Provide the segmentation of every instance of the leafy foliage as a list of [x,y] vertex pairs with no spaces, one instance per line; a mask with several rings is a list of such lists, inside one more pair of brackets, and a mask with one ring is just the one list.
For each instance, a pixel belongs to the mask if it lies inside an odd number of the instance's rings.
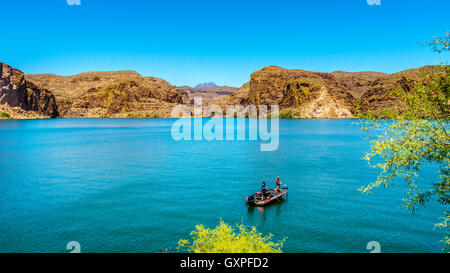
[[[364,193],[370,193],[374,189],[382,185],[386,187],[399,180],[403,180],[408,186],[408,197],[404,199],[407,207],[414,211],[428,201],[434,199],[444,206],[449,205],[450,201],[449,191],[450,187],[450,139],[448,134],[450,111],[450,66],[441,64],[436,72],[425,71],[423,79],[411,89],[394,90],[395,92],[407,105],[406,110],[397,116],[395,120],[382,120],[374,117],[365,121],[363,128],[375,133],[376,138],[372,142],[370,152],[366,154],[365,158],[372,166],[380,169],[381,171],[376,181],[360,189]],[[416,184],[420,169],[426,162],[438,166],[439,180],[429,186]],[[447,229],[447,236],[442,240],[445,244],[444,250],[450,250],[449,227],[450,211],[445,211],[441,222],[435,226]],[[448,50],[448,33],[447,36],[447,43],[441,47]]]
[[0,118],[5,119],[10,119],[11,118],[10,114],[9,114],[5,112],[1,112],[0,114]]
[[191,232],[192,241],[182,239],[178,243],[177,250],[198,253],[281,253],[284,240],[275,243],[271,241],[273,235],[264,236],[260,233],[257,232],[256,227],[248,228],[242,225],[237,226],[239,232],[236,233],[234,228],[228,225],[221,220],[219,225],[213,229],[206,228],[202,225],[197,225],[194,231]]
[[287,110],[289,111],[280,112],[279,114],[279,118],[282,119],[290,119],[294,118],[299,115],[298,114],[297,112],[293,112],[292,110]]
[[433,50],[433,51],[441,53],[441,52],[446,51],[450,51],[450,31],[446,33],[444,37],[434,37],[434,40],[431,42],[425,42],[425,44],[432,46]]

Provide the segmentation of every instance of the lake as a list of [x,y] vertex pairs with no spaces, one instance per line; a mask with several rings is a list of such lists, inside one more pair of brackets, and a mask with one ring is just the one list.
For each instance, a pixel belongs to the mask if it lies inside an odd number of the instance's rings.
[[[80,242],[82,252],[152,252],[175,251],[178,239],[187,238],[197,223],[214,228],[221,219],[230,224],[256,226],[260,232],[274,234],[275,239],[287,238],[283,252],[370,252],[365,248],[369,241],[379,241],[382,252],[441,252],[443,232],[433,228],[442,216],[442,207],[433,201],[414,215],[403,207],[402,199],[406,194],[406,188],[401,182],[388,189],[380,188],[370,195],[362,195],[358,189],[376,179],[378,170],[369,167],[363,157],[370,147],[355,120],[280,120],[279,148],[272,152],[260,152],[260,141],[174,141],[170,132],[174,119],[57,119],[53,120],[0,120],[0,252],[68,252],[65,247],[70,240]],[[276,175],[289,187],[288,200],[263,208],[248,207],[243,197],[259,191],[262,179],[274,188]],[[430,167],[422,171],[421,182],[429,184],[437,179],[435,170]]]

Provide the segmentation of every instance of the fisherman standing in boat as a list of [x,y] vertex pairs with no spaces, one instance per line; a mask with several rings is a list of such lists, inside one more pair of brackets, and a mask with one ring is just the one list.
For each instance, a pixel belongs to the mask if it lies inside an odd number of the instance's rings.
[[264,197],[266,194],[267,189],[265,181],[263,181],[262,184],[262,191]]
[[277,187],[278,193],[281,189],[281,182],[279,176],[278,176],[276,180]]

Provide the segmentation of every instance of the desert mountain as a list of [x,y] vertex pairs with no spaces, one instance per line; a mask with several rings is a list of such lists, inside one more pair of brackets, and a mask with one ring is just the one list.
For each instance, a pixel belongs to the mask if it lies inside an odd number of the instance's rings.
[[206,83],[201,83],[195,86],[194,89],[212,88],[214,88],[218,86],[213,82],[204,82]]
[[49,117],[53,118],[58,116],[58,109],[54,95],[47,89],[37,86],[32,82],[27,80],[24,75],[20,70],[15,69],[10,66],[0,62],[0,110],[15,118],[22,118],[39,117],[37,118]]
[[173,107],[179,104],[183,104],[193,107],[193,96],[201,96],[205,105],[218,104],[225,110],[225,105],[279,105],[281,117],[304,118],[351,118],[361,111],[382,115],[401,112],[404,104],[391,92],[396,89],[410,90],[421,77],[423,71],[435,70],[436,66],[428,66],[418,69],[411,69],[392,74],[373,72],[349,72],[337,71],[330,73],[323,73],[269,66],[251,74],[250,80],[240,88],[221,86],[198,88],[192,88],[187,86],[177,87],[160,78],[144,77],[133,71],[99,72],[90,72],[69,76],[61,76],[49,74],[39,74],[25,75],[20,71],[0,62],[0,112],[4,112],[14,118],[49,117],[169,117]]
[[189,87],[190,86],[182,86],[177,88],[181,92],[186,92],[188,95],[190,102],[191,100],[191,105],[194,97],[202,97],[203,103],[204,104],[208,104],[212,102],[213,101],[221,99],[230,95],[239,89],[240,88],[225,86],[220,86],[204,88],[197,89]]
[[310,118],[348,118],[352,117],[352,104],[354,99],[351,94],[340,89],[336,84],[334,77],[330,74],[313,72],[301,70],[290,70],[275,66],[269,66],[255,72],[251,76],[250,81],[229,97],[217,102],[221,105],[233,104],[252,105],[279,105],[282,114],[289,112],[293,117]]
[[313,72],[295,69],[291,70],[275,66],[268,66],[252,74],[249,82],[245,84],[237,91],[228,97],[212,102],[222,106],[239,104],[246,105],[279,105],[281,117],[306,118],[350,118],[355,117],[356,109],[366,112],[380,113],[384,111],[398,112],[402,110],[402,104],[397,97],[390,93],[394,90],[400,88],[407,89],[412,87],[416,81],[420,79],[419,74],[422,69],[435,69],[432,65],[421,69],[413,69],[391,74],[387,74],[376,72],[347,72],[337,71],[330,73]]
[[51,91],[57,99],[60,111],[62,117],[169,117],[172,107],[188,101],[187,93],[181,93],[173,86],[166,81],[158,78],[150,77],[144,77],[133,71],[118,71],[114,72],[91,72],[83,73],[72,76],[61,76],[46,74],[42,74],[26,75],[27,78]]

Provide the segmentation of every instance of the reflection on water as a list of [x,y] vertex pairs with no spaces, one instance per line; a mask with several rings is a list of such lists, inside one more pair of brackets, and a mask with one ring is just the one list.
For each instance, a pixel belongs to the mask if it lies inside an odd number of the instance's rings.
[[[259,217],[264,221],[266,220],[265,214],[266,210],[273,211],[275,212],[275,215],[280,216],[283,203],[287,202],[287,200],[279,200],[272,204],[265,206],[261,206],[247,205],[248,210],[247,211],[247,215],[250,216],[255,213],[258,213]],[[269,213],[271,212],[266,212]]]

